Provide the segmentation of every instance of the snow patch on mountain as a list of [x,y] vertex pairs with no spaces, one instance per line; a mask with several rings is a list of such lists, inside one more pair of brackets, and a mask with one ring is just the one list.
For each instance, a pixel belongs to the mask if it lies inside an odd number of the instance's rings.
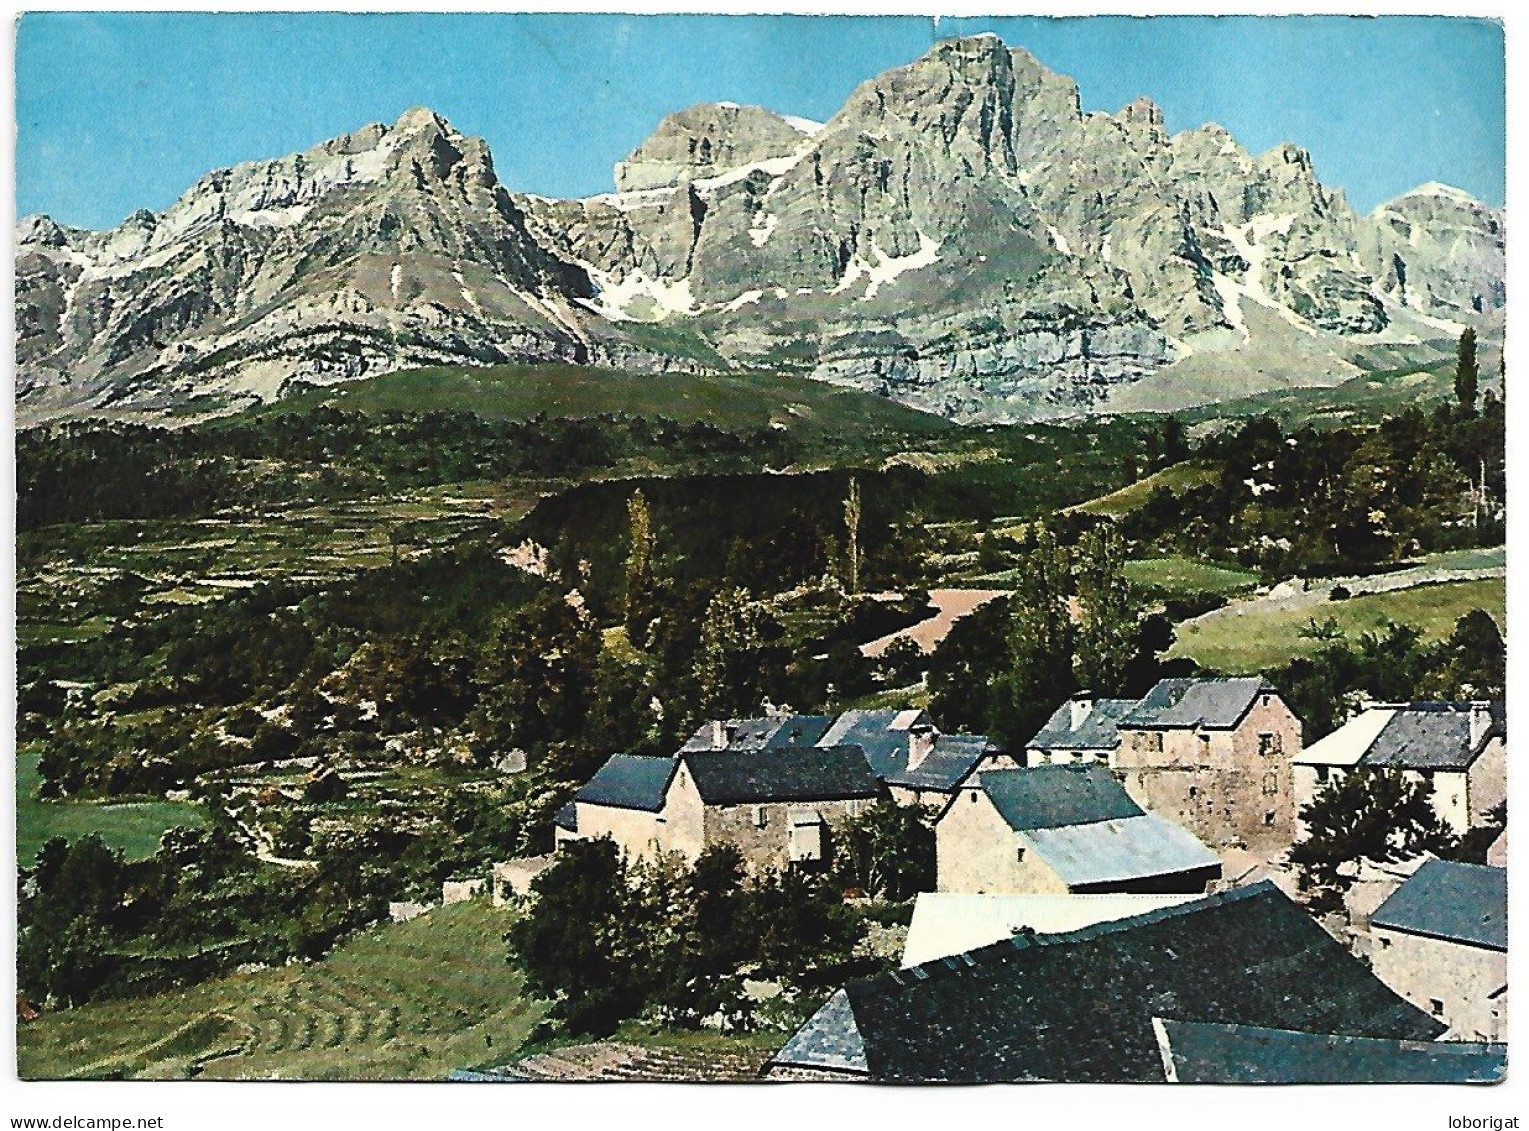
[[751,241],[755,247],[763,247],[779,225],[779,216],[761,212],[756,214],[753,225],[749,231]]
[[863,277],[869,282],[860,301],[873,299],[881,287],[893,283],[903,274],[930,266],[939,261],[940,242],[919,231],[918,235],[920,246],[918,251],[902,257],[889,256],[872,240],[871,249],[874,260],[867,260],[857,255],[852,257],[840,282],[828,292],[835,295],[846,291]]
[[584,301],[584,305],[612,321],[659,321],[671,315],[689,316],[697,313],[689,278],[676,281],[665,278],[649,276],[639,268],[618,279],[588,264],[584,264],[598,291],[596,302]]

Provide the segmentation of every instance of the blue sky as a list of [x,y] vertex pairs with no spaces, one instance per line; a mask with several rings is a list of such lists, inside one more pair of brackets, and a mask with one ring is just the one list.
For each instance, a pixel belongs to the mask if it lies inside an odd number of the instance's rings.
[[1312,151],[1318,175],[1363,210],[1427,180],[1448,181],[1500,206],[1504,192],[1504,55],[1501,29],[1489,21],[1422,17],[953,19],[759,16],[214,14],[36,13],[23,17],[17,35],[17,209],[88,227],[112,226],[136,208],[162,209],[206,170],[247,160],[277,157],[422,103],[490,143],[501,179],[511,188],[565,197],[609,190],[612,166],[646,136],[666,113],[700,101],[729,100],[821,120],[831,115],[860,81],[920,56],[938,37],[992,30],[1078,81],[1085,109],[1114,110],[1144,93],[1160,103],[1172,132],[1218,120],[1255,153],[1288,139]]

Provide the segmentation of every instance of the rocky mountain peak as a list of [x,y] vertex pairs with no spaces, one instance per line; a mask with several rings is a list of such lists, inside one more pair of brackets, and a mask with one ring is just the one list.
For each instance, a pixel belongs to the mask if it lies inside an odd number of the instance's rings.
[[14,230],[17,245],[32,245],[56,248],[64,248],[70,246],[69,236],[65,229],[49,217],[42,214],[33,214],[19,219]]
[[1142,96],[1123,107],[1117,116],[1121,121],[1129,124],[1146,126],[1161,131],[1164,126],[1164,117],[1162,109],[1150,97]]
[[705,178],[726,170],[790,155],[804,144],[803,123],[797,124],[764,108],[723,102],[699,104],[664,117],[655,132],[615,167],[615,184],[620,193],[676,186],[686,180]]
[[434,133],[453,138],[461,136],[446,120],[427,107],[415,106],[405,111],[397,120],[392,128],[394,132],[402,135],[425,134]]

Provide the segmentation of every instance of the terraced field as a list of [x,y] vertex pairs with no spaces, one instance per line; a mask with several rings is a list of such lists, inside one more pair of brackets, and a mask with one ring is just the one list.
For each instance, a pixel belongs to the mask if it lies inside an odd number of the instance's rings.
[[384,925],[349,941],[324,961],[234,975],[186,990],[140,999],[107,1002],[44,1016],[18,1030],[18,1071],[23,1078],[254,1079],[358,1080],[443,1079],[451,1069],[502,1060],[519,1048],[543,1016],[544,1006],[522,994],[522,976],[505,962],[502,936],[512,914],[476,901],[439,909],[407,923]]

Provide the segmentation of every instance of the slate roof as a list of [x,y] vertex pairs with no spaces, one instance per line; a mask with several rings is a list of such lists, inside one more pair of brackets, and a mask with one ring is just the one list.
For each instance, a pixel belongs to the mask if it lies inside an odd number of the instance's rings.
[[1104,766],[1096,764],[1042,765],[1030,768],[981,771],[977,777],[977,785],[991,800],[1008,825],[1017,832],[1138,817],[1144,813]]
[[911,727],[917,723],[931,725],[923,713],[892,710],[848,710],[841,714],[818,741],[821,746],[852,744],[861,747],[874,771],[883,778],[905,769],[907,764]]
[[1491,738],[1506,735],[1504,704],[1495,700],[1488,707],[1490,723],[1473,743],[1471,733],[1471,708],[1469,703],[1414,703],[1398,708],[1370,744],[1361,761],[1360,765],[1417,769],[1463,770],[1471,764]]
[[855,1026],[854,1016],[846,991],[841,988],[834,993],[812,1018],[816,1025],[810,1023],[798,1029],[772,1060],[782,1063],[809,1064],[818,1070],[838,1070],[863,1075],[866,1069],[865,1050]]
[[969,776],[985,755],[995,748],[986,735],[952,735],[942,734],[935,737],[932,751],[911,770],[907,765],[908,757],[904,758],[902,765],[892,767],[880,775],[888,784],[938,792],[950,792]]
[[[722,749],[737,750],[757,750],[772,746],[811,746],[818,742],[834,721],[834,716],[793,715],[724,720],[722,725],[730,736]],[[681,753],[720,749],[715,745],[714,724],[710,720],[700,726],[680,748]]]
[[821,745],[833,745],[847,742],[858,744],[864,739],[872,739],[891,731],[904,734],[916,723],[929,723],[928,717],[922,712],[912,712],[893,709],[877,710],[850,709],[841,713],[820,740]]
[[1502,952],[1507,952],[1507,887],[1505,868],[1430,859],[1408,879],[1370,916],[1371,927],[1382,927]]
[[818,743],[834,721],[834,717],[825,715],[794,715],[782,720],[770,737],[766,745],[770,747],[810,747]]
[[1118,720],[1119,728],[1142,729],[1225,729],[1235,727],[1259,694],[1276,690],[1259,676],[1208,679],[1180,678],[1160,680],[1133,708]]
[[[1073,890],[1101,889],[1135,881],[1215,870],[1214,878],[1219,878],[1221,859],[1185,828],[1156,815],[1147,813],[1134,817],[1053,828],[1036,828],[1023,833],[1042,860]],[[1203,878],[1195,887],[1203,891]]]
[[858,1041],[864,1076],[887,1081],[983,1081],[1150,1082],[1165,1078],[1152,1019],[1169,1015],[1217,1023],[1408,1040],[1431,1040],[1446,1027],[1396,995],[1271,883],[1266,881],[1180,905],[1063,934],[1020,936],[984,948],[843,987],[850,1010],[820,1010],[771,1062],[813,1068],[818,1055],[848,1056]]
[[1249,1084],[1330,1083],[1484,1083],[1500,1081],[1506,1070],[1506,1044],[1418,1041],[1308,1033],[1240,1025],[1213,1024],[1159,1019],[1156,1024],[1160,1047],[1170,1078],[1180,1083]]
[[735,804],[792,801],[820,801],[877,798],[883,789],[858,746],[847,745],[834,747],[774,748],[757,751],[716,751],[688,753],[682,756],[706,804]]
[[[778,717],[759,717],[748,719],[733,719],[723,720],[724,727],[729,736],[725,749],[761,749],[784,721]],[[714,740],[714,722],[708,721],[701,725],[681,747],[681,752],[717,749]]]
[[554,816],[554,826],[572,832],[577,832],[577,801],[571,800],[561,807]]
[[1063,702],[1027,745],[1030,749],[1058,749],[1112,750],[1119,744],[1117,722],[1137,706],[1138,701],[1126,699],[1098,699],[1093,701],[1089,710],[1077,728],[1072,727],[1072,702]]
[[614,754],[575,795],[576,802],[619,808],[656,812],[663,808],[665,795],[677,764],[674,758],[619,754]]

